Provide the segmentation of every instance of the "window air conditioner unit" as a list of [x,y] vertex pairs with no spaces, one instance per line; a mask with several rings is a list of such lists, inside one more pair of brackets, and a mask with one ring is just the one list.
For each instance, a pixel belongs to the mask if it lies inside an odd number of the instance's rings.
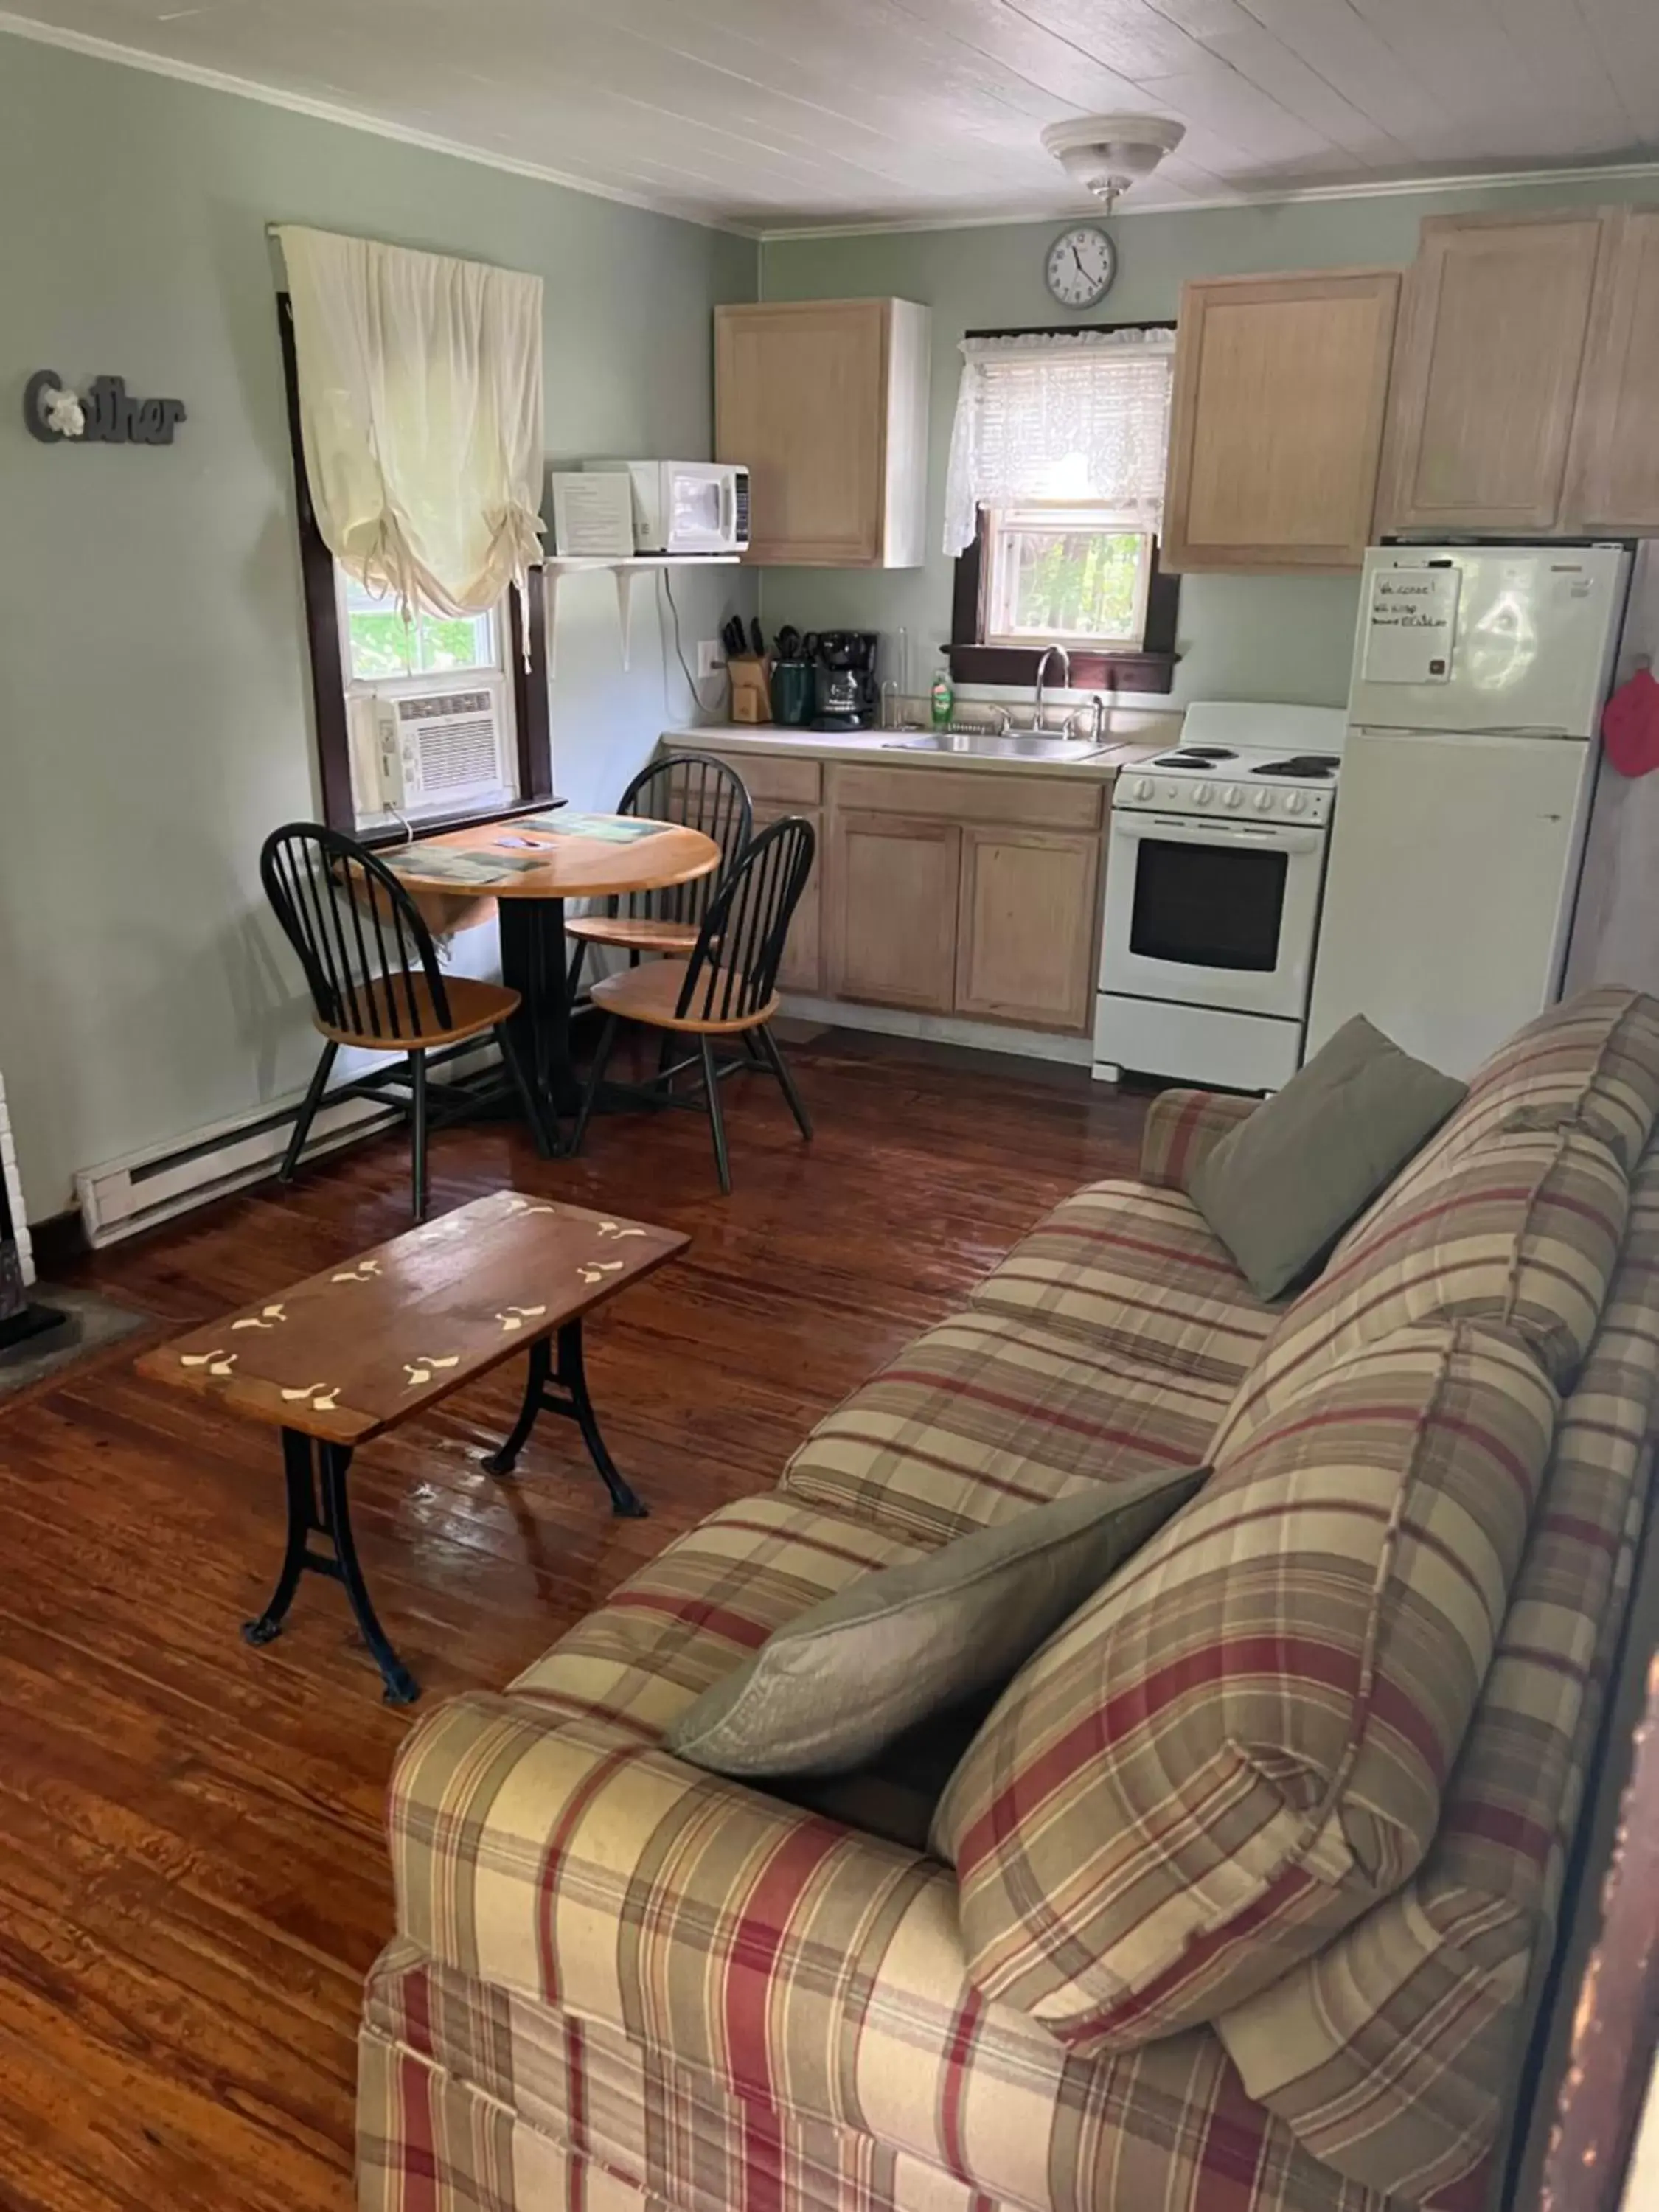
[[512,719],[506,709],[504,679],[482,679],[473,675],[453,689],[377,692],[374,714],[383,805],[404,812],[454,806],[502,796],[514,787],[509,750],[513,741]]

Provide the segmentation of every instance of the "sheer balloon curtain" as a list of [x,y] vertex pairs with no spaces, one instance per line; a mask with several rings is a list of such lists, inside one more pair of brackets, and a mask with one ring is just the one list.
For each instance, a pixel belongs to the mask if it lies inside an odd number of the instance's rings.
[[978,510],[1056,500],[1091,501],[1156,531],[1161,525],[1172,380],[1174,332],[1161,331],[1084,332],[963,340],[963,362],[951,449],[945,501],[945,551],[957,556],[975,537]]
[[542,281],[535,276],[295,226],[278,227],[293,312],[305,466],[320,534],[337,561],[369,590],[451,617],[492,609],[541,554],[539,512],[544,462]]

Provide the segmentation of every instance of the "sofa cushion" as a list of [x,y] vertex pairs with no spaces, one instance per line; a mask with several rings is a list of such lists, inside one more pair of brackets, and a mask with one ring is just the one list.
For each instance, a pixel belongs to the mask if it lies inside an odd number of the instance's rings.
[[970,1295],[974,1307],[1049,1328],[1077,1332],[1097,1347],[1119,1352],[1142,1364],[1166,1366],[1236,1385],[1249,1368],[1278,1316],[1251,1290],[1227,1249],[1182,1191],[1108,1182],[1080,1190],[1055,1208]]
[[1412,1881],[1269,1990],[1221,2016],[1216,2025],[1249,2090],[1285,2119],[1314,2153],[1352,2180],[1418,2201],[1455,2183],[1498,2140],[1533,1970],[1548,1947],[1603,1696],[1619,1644],[1659,1409],[1659,1155],[1650,1152],[1633,1183],[1629,1231],[1600,1329],[1577,1387],[1563,1407],[1528,1543],[1487,1677],[1449,1784],[1434,1846]]
[[1543,1014],[1502,1047],[1472,1079],[1467,1105],[1459,1117],[1464,1138],[1501,1126],[1574,1127],[1610,1146],[1628,1174],[1642,1154],[1659,1115],[1659,1000],[1620,988],[1605,988],[1586,992]]
[[1438,1319],[1478,1321],[1515,1332],[1559,1384],[1571,1381],[1594,1335],[1626,1224],[1629,1186],[1615,1156],[1599,1139],[1564,1128],[1495,1133],[1462,1157],[1445,1159],[1433,1177],[1412,1176],[1374,1208],[1362,1233],[1346,1238],[1320,1279],[1287,1310],[1251,1374],[1242,1385],[1213,1443],[1216,1452],[1237,1449],[1264,1421],[1290,1408],[1336,1361],[1405,1326]]
[[921,1555],[917,1546],[890,1529],[851,1521],[773,1492],[728,1504],[671,1544],[519,1676],[510,1692],[570,1713],[601,1716],[651,1743],[707,1689],[749,1660],[780,1626],[872,1571],[905,1564]]
[[1271,1300],[1308,1277],[1350,1224],[1462,1101],[1466,1086],[1404,1052],[1358,1015],[1340,1028],[1274,1097],[1215,1145],[1190,1181],[1192,1200],[1229,1250],[1259,1297]]
[[694,1764],[736,1778],[845,1775],[867,1765],[907,1731],[1006,1681],[1040,1644],[1193,1493],[1204,1477],[1198,1469],[1152,1473],[1052,1501],[1016,1519],[975,1531],[918,1559],[864,1576],[776,1629],[759,1651],[706,1691],[668,1729],[665,1747]]
[[1149,1471],[1177,1472],[1198,1465],[1231,1394],[1229,1387],[1205,1377],[1144,1366],[1069,1334],[1021,1322],[993,1311],[970,1310],[928,1331],[817,1425],[786,1469],[781,1487],[793,1498],[878,1522],[914,1540],[929,1546],[1007,1520],[1099,1481],[1134,1479]]
[[1073,2048],[1125,2048],[1213,2016],[1268,1986],[1410,1876],[1434,1838],[1442,1790],[1478,1695],[1522,1547],[1557,1410],[1554,1393],[1519,1341],[1465,1324],[1407,1329],[1341,1362],[1288,1413],[1220,1458],[1209,1483],[1018,1675],[949,1784],[933,1824],[934,1847],[957,1864],[970,1973],[986,1996],[1034,2013]]
[[1372,1219],[1386,1207],[1410,1205],[1455,1164],[1462,1162],[1504,1133],[1571,1128],[1607,1144],[1627,1175],[1644,1147],[1659,1109],[1659,1000],[1624,989],[1596,989],[1549,1010],[1504,1044],[1472,1078],[1465,1102],[1407,1167],[1382,1198],[1355,1224],[1334,1255],[1340,1261],[1355,1243],[1368,1237]]

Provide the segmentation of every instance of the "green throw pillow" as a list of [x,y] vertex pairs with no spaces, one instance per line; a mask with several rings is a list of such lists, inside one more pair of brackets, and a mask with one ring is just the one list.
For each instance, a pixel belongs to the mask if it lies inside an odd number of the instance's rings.
[[777,1630],[751,1660],[706,1691],[665,1733],[663,1747],[689,1762],[733,1778],[837,1775],[864,1768],[908,1729],[986,1688],[1004,1683],[1044,1640],[1202,1484],[1202,1468],[1157,1472],[1099,1486],[954,1541],[924,1559],[864,1576]]
[[1222,1139],[1195,1170],[1189,1187],[1191,1199],[1261,1297],[1273,1299],[1318,1266],[1340,1234],[1462,1103],[1467,1086],[1407,1054],[1358,1015],[1340,1029],[1284,1087]]

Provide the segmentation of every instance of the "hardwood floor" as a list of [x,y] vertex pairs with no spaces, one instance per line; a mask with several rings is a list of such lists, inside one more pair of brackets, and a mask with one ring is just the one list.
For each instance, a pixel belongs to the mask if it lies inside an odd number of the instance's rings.
[[705,1123],[685,1114],[596,1121],[580,1162],[541,1164],[516,1130],[465,1128],[434,1139],[434,1212],[507,1182],[686,1229],[692,1249],[594,1319],[589,1375],[612,1451],[653,1507],[647,1522],[616,1522],[573,1429],[544,1422],[507,1486],[477,1465],[508,1425],[522,1382],[515,1365],[361,1454],[352,1470],[354,1514],[369,1583],[386,1627],[427,1692],[412,1714],[387,1709],[338,1589],[308,1577],[282,1638],[255,1651],[236,1632],[267,1595],[283,1539],[282,1486],[275,1437],[137,1378],[131,1359],[148,1344],[394,1233],[407,1222],[407,1145],[391,1138],[204,1211],[91,1262],[82,1278],[155,1314],[158,1326],[0,1413],[0,2212],[344,2212],[349,2203],[355,2031],[361,1978],[392,1925],[380,1816],[388,1764],[411,1718],[462,1686],[501,1684],[664,1543],[724,1500],[769,1486],[811,1421],[922,1326],[942,1316],[1051,1201],[1085,1180],[1133,1172],[1144,1103],[1091,1086],[1085,1073],[829,1032],[791,1054],[819,1133],[804,1146],[770,1079],[742,1076],[726,1088],[736,1192],[720,1200]]

